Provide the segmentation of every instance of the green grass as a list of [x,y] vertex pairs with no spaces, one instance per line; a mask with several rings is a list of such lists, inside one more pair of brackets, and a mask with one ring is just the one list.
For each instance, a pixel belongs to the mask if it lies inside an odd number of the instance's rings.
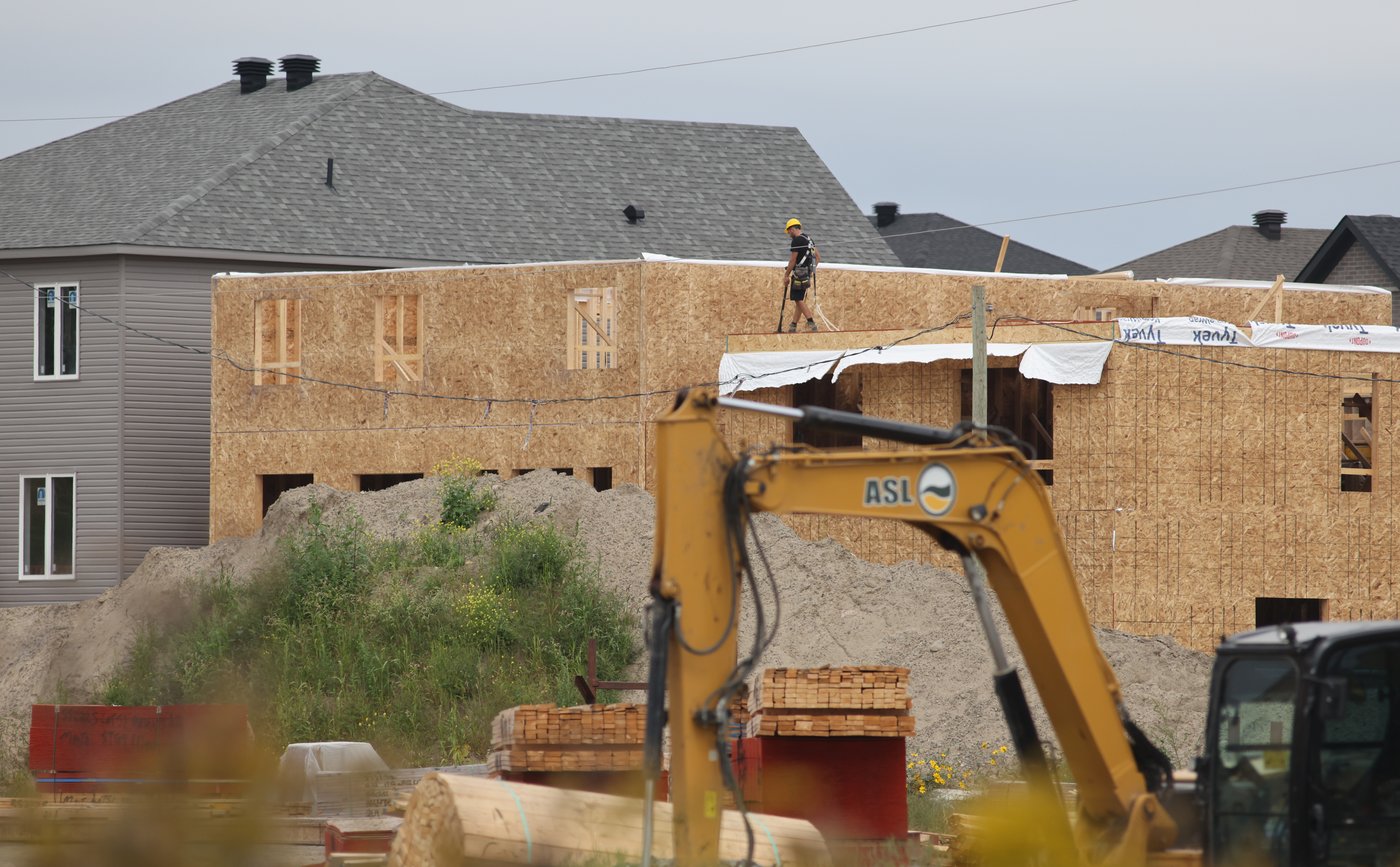
[[375,540],[357,520],[331,524],[313,503],[307,527],[282,540],[279,566],[245,586],[220,577],[201,586],[196,616],[181,630],[144,634],[101,698],[112,705],[221,701],[247,702],[259,741],[274,747],[299,740],[365,740],[404,766],[458,763],[481,759],[488,748],[490,719],[500,710],[521,703],[579,703],[572,677],[584,671],[587,639],[598,639],[600,675],[615,678],[638,654],[624,600],[602,588],[575,541],[545,523],[501,520],[488,532],[475,525],[496,503],[491,491],[472,479],[457,477],[444,484],[443,520],[398,543]]

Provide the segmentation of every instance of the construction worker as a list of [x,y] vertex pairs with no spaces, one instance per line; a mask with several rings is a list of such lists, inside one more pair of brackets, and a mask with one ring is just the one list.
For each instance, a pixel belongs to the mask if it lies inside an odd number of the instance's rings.
[[794,317],[788,328],[789,332],[796,332],[799,316],[805,318],[808,331],[818,331],[812,311],[804,300],[813,281],[815,269],[820,262],[820,253],[808,234],[803,232],[799,219],[793,218],[787,221],[785,231],[791,239],[791,254],[783,278],[783,284],[794,304]]

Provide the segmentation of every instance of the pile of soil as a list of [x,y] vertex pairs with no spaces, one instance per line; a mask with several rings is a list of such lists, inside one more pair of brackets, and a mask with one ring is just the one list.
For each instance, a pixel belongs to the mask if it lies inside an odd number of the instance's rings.
[[[760,540],[775,573],[781,597],[782,624],[760,667],[883,664],[910,667],[918,732],[913,747],[926,755],[944,752],[968,765],[986,760],[982,743],[1006,744],[1008,736],[991,685],[992,669],[963,575],[910,561],[887,567],[864,562],[833,541],[805,542],[774,516],[763,515],[757,520]],[[73,605],[0,608],[0,759],[24,755],[31,702],[93,700],[144,629],[164,629],[186,616],[196,582],[222,575],[243,582],[268,565],[279,537],[304,523],[311,498],[321,504],[328,521],[356,515],[373,535],[400,539],[439,517],[438,481],[428,478],[374,493],[350,494],[318,485],[289,492],[274,506],[259,534],[198,549],[154,549],[127,581],[95,599]],[[648,493],[630,484],[600,493],[583,481],[541,470],[508,481],[486,476],[500,497],[500,511],[550,521],[580,541],[604,583],[622,594],[636,616],[639,633],[651,569],[655,502]],[[1099,640],[1121,680],[1128,708],[1137,723],[1183,766],[1198,751],[1204,728],[1210,658],[1165,639],[1098,629]],[[753,606],[746,605],[739,640],[747,648],[753,626]],[[645,661],[624,676],[643,680]],[[1051,733],[1040,714],[1042,736]]]

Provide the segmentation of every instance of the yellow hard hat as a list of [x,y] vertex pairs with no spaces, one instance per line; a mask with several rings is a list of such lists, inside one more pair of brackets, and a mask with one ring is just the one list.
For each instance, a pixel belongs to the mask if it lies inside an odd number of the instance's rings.
[[801,227],[801,224],[799,220],[794,218],[788,220],[785,226],[785,231],[789,230],[794,227]]

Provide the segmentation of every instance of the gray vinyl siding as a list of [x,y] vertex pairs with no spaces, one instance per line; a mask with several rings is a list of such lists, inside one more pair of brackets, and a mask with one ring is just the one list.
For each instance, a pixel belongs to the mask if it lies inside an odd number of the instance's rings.
[[[208,543],[210,376],[208,358],[128,331],[124,350],[125,386],[122,417],[123,577],[136,569],[152,546],[200,546]],[[127,256],[122,259],[127,323],[144,332],[207,352],[209,342],[211,275],[224,268],[197,260],[159,259]]]
[[[122,439],[123,471],[123,578],[135,570],[151,546],[202,546],[208,543],[209,475],[210,357],[176,348],[128,331],[125,348],[125,384]],[[209,350],[211,282],[213,274],[229,271],[251,272],[296,270],[296,266],[276,263],[222,262],[207,260],[126,256],[123,265],[127,323],[149,334],[204,351]]]
[[[296,265],[139,256],[108,256],[61,259],[0,261],[0,267],[31,283],[79,282],[81,288],[80,343],[78,380],[35,382],[33,378],[33,290],[0,275],[0,606],[80,601],[95,596],[132,574],[152,546],[201,546],[208,540],[210,377],[210,357],[160,342],[155,336],[207,352],[210,332],[210,286],[215,272],[297,271]],[[26,475],[77,475],[75,578],[71,580],[19,581],[20,479]],[[93,312],[127,324],[145,335],[103,321]]]
[[[79,316],[79,379],[34,382],[34,291],[0,275],[0,605],[76,601],[93,596],[121,579],[120,534],[118,422],[120,336],[116,328],[91,315]],[[19,480],[24,476],[75,473],[76,542],[73,580],[19,580]],[[79,282],[81,306],[115,319],[122,315],[117,263],[115,256],[60,260],[0,261],[0,267],[31,283]]]

